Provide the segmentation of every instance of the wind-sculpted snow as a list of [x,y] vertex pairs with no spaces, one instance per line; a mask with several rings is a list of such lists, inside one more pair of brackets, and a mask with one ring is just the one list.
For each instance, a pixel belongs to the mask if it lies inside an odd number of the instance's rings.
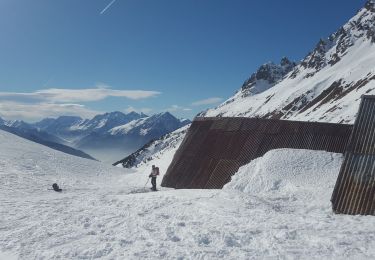
[[[286,150],[273,151],[242,169],[234,178],[232,188],[229,184],[224,190],[163,190],[153,193],[144,187],[150,167],[139,167],[137,171],[107,166],[99,163],[67,155],[19,138],[0,130],[0,258],[13,259],[172,259],[241,259],[288,258],[292,259],[373,258],[375,254],[375,219],[371,217],[334,215],[331,210],[329,199],[342,156],[323,152],[313,152]],[[56,181],[64,191],[59,193],[46,189]],[[252,174],[265,176],[265,181],[257,182]],[[158,165],[169,164],[159,158]],[[252,182],[258,189],[251,192]],[[245,185],[246,189],[239,186],[242,181]],[[242,174],[248,170],[248,178]],[[275,162],[281,158],[283,163]],[[267,188],[260,189],[260,184]]]
[[330,197],[323,197],[330,194],[326,190],[333,190],[343,158],[342,154],[338,154],[321,151],[290,149],[276,149],[267,153],[262,157],[255,159],[248,164],[241,167],[228,184],[224,186],[224,190],[237,190],[251,195],[258,196],[283,195],[287,196],[292,195],[292,196],[303,195],[304,203],[308,196],[311,202],[317,201],[320,205],[322,200],[329,202]]

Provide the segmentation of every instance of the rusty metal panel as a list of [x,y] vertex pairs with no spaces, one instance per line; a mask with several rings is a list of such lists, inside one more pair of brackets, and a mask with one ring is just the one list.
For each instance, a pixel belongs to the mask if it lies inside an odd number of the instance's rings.
[[370,215],[375,215],[375,127],[375,100],[374,96],[363,96],[358,114],[354,126],[347,148],[344,161],[341,167],[340,172],[331,199],[333,209],[336,213]]
[[226,131],[238,131],[241,127],[242,124],[244,120],[241,118],[230,118],[226,126]]
[[282,148],[325,150],[332,152],[344,153],[353,125],[348,125],[293,121],[253,118],[196,118],[188,132],[182,144],[176,153],[172,162],[162,182],[162,186],[178,188],[221,188],[241,166],[273,149]]
[[231,176],[239,170],[240,164],[235,160],[220,160],[215,168],[212,172],[208,181],[204,188],[211,189],[217,189],[221,188],[228,182],[229,182]]
[[223,130],[225,129],[227,124],[229,120],[228,118],[224,118],[220,119],[219,118],[215,120],[214,119],[212,124],[211,126],[211,130]]

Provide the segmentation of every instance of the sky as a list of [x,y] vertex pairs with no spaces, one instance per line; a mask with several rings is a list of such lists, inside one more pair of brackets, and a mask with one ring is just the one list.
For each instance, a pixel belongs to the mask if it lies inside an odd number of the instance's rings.
[[168,111],[180,118],[192,118],[200,111],[216,106],[234,94],[248,77],[262,64],[272,61],[278,63],[283,56],[299,62],[316,44],[320,38],[326,38],[351,18],[364,4],[365,0],[317,0],[311,1],[289,0],[79,0],[0,0],[0,117],[7,119],[22,119],[28,121],[36,121],[46,117],[56,117],[60,115],[78,115],[87,119],[99,113],[115,111],[129,112],[133,111],[151,114]]

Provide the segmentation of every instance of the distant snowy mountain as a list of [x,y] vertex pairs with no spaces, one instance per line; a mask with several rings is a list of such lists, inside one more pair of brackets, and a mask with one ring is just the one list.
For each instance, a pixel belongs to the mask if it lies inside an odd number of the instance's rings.
[[23,138],[34,142],[48,147],[58,151],[64,152],[64,153],[84,158],[94,160],[96,159],[84,152],[62,144],[62,140],[54,136],[47,133],[34,128],[30,128],[26,127],[25,128],[19,127],[21,125],[15,126],[8,126],[3,123],[0,127],[0,130],[2,130],[13,134]]
[[[208,117],[227,116],[238,116],[289,119],[307,121],[342,122],[349,123],[353,122],[358,108],[361,94],[375,94],[375,5],[374,1],[368,1],[360,11],[342,27],[326,39],[321,39],[313,50],[297,65],[284,59],[280,65],[268,64],[264,65],[246,81],[244,85],[235,95],[219,106],[204,112],[199,115]],[[283,64],[288,65],[284,68]]]
[[145,164],[150,161],[163,157],[165,153],[169,153],[171,152],[174,154],[177,149],[180,145],[186,133],[190,126],[190,124],[178,129],[155,140],[151,141],[135,152],[123,159],[113,164],[115,166],[119,165],[125,168],[139,167],[141,164]]
[[49,118],[44,119],[41,121],[33,124],[33,126],[43,131],[45,131],[51,134],[59,137],[63,139],[69,139],[76,136],[78,134],[71,130],[71,128],[75,126],[83,124],[87,121],[89,121],[87,119],[83,119],[79,117],[73,116],[61,116],[55,119],[51,118]]
[[92,132],[103,133],[115,127],[126,124],[134,120],[146,117],[148,116],[143,113],[139,114],[135,112],[131,112],[127,114],[120,112],[116,111],[116,112],[107,113],[96,116],[90,120],[84,120],[78,124],[70,126],[69,131],[81,131],[87,134]]
[[87,151],[97,157],[106,159],[107,161],[112,160],[112,163],[117,160],[135,151],[147,143],[154,139],[158,139],[162,136],[190,123],[190,120],[180,120],[178,119],[168,112],[158,114],[134,120],[122,125],[113,128],[105,132],[103,131],[94,131],[78,141],[74,146],[78,148]]
[[11,127],[18,128],[26,130],[27,129],[34,129],[31,125],[21,120],[11,120],[9,121],[3,121],[3,124],[9,127]]
[[[23,121],[17,120],[12,121],[0,120],[0,124],[10,127],[20,135],[33,141],[38,140],[38,142],[45,141],[67,145],[86,152],[101,160],[112,163],[135,151],[140,148],[145,144],[190,123],[190,121],[185,119],[178,119],[168,112],[148,116],[142,113],[131,112],[127,114],[117,111],[113,112],[97,115],[91,119],[84,119],[74,116],[61,116],[57,118],[47,118],[33,124],[29,124]],[[33,139],[29,138],[33,135]]]
[[98,115],[91,119],[83,119],[79,117],[71,116],[61,116],[55,119],[51,118],[44,119],[32,125],[35,127],[42,130],[71,142],[76,141],[92,133],[92,132],[99,133],[104,133],[113,128],[122,125],[126,124],[134,120],[142,118],[147,116],[142,113],[140,114],[133,112],[126,114],[117,111],[109,113]]

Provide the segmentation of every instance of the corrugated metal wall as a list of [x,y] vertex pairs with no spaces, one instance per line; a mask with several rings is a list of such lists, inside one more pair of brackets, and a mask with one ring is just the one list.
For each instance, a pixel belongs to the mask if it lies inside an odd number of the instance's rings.
[[319,150],[324,150],[339,153],[344,153],[353,125],[304,122],[250,118],[196,118],[176,154],[162,182],[162,186],[178,188],[222,188],[224,184],[230,181],[230,177],[243,165],[273,149],[282,148],[289,148]]
[[349,141],[345,158],[338,177],[331,199],[334,212],[348,214],[375,215],[375,96],[363,96],[358,114],[355,122],[353,131]]

